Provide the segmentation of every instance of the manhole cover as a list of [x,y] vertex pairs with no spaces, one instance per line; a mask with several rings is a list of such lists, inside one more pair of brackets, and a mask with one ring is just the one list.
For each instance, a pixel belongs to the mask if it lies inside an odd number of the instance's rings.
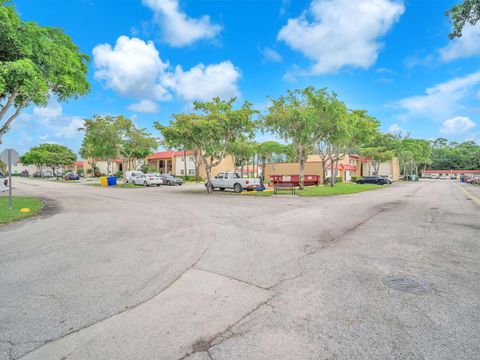
[[387,286],[395,290],[409,293],[419,295],[428,293],[432,290],[429,284],[421,279],[408,276],[398,275],[388,275],[382,278],[382,282]]

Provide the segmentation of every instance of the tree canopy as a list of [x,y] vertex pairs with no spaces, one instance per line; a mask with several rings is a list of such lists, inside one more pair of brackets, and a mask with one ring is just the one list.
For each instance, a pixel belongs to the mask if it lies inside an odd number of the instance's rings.
[[453,7],[446,12],[446,16],[449,16],[453,26],[453,29],[449,36],[451,39],[461,37],[464,26],[468,23],[474,26],[480,19],[480,0],[464,0],[463,2]]
[[77,158],[77,156],[69,149],[65,146],[56,144],[42,144],[32,148],[21,157],[21,162],[26,165],[49,166],[53,168],[54,172],[56,167],[72,165]]
[[[32,105],[43,106],[47,104],[49,96],[56,96],[60,101],[70,98],[75,98],[85,94],[91,89],[86,77],[88,67],[89,57],[81,52],[69,36],[60,29],[51,27],[43,27],[33,22],[21,21],[10,1],[0,0],[0,143],[3,136],[8,130],[14,120],[26,106]],[[7,112],[13,108],[13,113],[7,117]]]
[[438,138],[432,142],[431,157],[431,163],[428,167],[429,169],[440,170],[460,170],[462,169],[467,170],[480,169],[480,145],[479,145],[472,141],[467,141],[462,143],[452,142],[448,142],[448,140],[444,138]]
[[[197,150],[207,175],[207,190],[212,193],[211,180],[211,169],[219,164],[226,156],[228,144],[237,141],[241,141],[253,137],[256,124],[251,117],[257,112],[252,109],[252,105],[246,101],[240,108],[234,109],[236,98],[232,98],[229,100],[222,100],[219,98],[215,98],[208,102],[198,101],[194,102],[194,110],[197,113],[187,114],[174,114],[173,119],[167,127],[157,122],[154,126],[161,132],[164,144],[174,147],[181,145],[190,147]],[[186,140],[181,140],[184,135]]]

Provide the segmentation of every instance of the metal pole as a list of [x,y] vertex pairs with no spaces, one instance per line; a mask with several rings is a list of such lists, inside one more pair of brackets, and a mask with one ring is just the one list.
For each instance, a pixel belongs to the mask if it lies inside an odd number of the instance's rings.
[[8,150],[8,162],[9,180],[9,209],[12,210],[12,188],[11,169],[11,150]]

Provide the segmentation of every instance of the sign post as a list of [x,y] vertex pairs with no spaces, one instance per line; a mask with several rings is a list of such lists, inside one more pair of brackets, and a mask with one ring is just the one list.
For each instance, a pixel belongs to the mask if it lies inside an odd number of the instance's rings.
[[11,210],[13,206],[12,205],[12,176],[11,178],[12,169],[11,171],[12,166],[12,162],[16,162],[19,158],[19,154],[13,149],[6,149],[1,153],[0,154],[0,160],[1,160],[8,165],[8,171],[9,175],[8,179],[9,191],[9,209]]

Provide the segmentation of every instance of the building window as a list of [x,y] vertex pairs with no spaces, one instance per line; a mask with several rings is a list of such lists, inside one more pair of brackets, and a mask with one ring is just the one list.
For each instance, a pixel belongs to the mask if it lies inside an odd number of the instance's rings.
[[181,162],[184,162],[184,157],[182,155],[181,160]]
[[189,168],[188,173],[190,176],[194,175],[194,169],[190,169]]
[[181,169],[180,172],[181,175],[184,175],[185,173],[184,169]]

